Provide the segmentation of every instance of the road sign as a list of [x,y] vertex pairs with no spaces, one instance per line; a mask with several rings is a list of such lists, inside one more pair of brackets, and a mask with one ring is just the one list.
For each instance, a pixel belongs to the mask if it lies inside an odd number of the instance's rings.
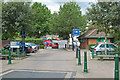
[[25,42],[21,42],[21,46],[25,46]]
[[20,45],[20,43],[18,42],[15,44]]
[[19,48],[20,47],[20,43],[18,42],[10,42],[10,47],[13,48]]
[[20,33],[21,35],[25,35],[25,31],[21,31]]
[[73,29],[73,36],[79,36],[79,29]]

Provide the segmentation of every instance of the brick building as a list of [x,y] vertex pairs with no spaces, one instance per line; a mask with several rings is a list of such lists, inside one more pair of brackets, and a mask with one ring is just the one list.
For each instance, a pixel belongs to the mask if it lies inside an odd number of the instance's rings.
[[4,47],[6,45],[10,44],[10,41],[8,40],[0,40],[0,47]]
[[[105,38],[105,33],[103,32],[98,32],[98,29],[92,29],[94,30],[89,30],[84,33],[80,36],[79,35],[80,44],[81,42],[80,47],[83,48],[88,49],[89,48],[89,44],[96,44],[98,42],[104,42]],[[113,42],[113,36],[112,36],[108,34],[107,35],[107,42]]]

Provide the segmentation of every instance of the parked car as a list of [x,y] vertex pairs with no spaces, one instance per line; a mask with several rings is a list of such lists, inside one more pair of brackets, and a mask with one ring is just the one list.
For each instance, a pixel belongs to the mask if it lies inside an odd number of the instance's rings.
[[58,48],[58,43],[52,43],[52,48]]
[[98,42],[96,45],[92,46],[90,46],[90,50],[91,52],[95,50],[93,49],[100,43],[104,43],[102,42]]
[[[97,54],[99,54],[103,51],[105,51],[105,43],[103,42],[104,43],[99,43],[94,49],[94,53]],[[110,52],[114,52],[116,50],[114,49],[119,47],[112,43],[106,43],[107,51]]]
[[31,46],[32,48],[32,52],[38,51],[37,50],[37,48],[36,44],[32,43],[25,43],[26,46]]
[[9,50],[10,46],[10,44],[9,44],[7,45],[6,45],[3,47],[5,51],[6,49]]
[[26,53],[30,53],[34,50],[32,50],[32,46],[28,45],[25,46]]
[[45,41],[47,43],[47,46],[52,46],[52,41],[48,40],[47,40],[43,41],[43,43],[45,47]]
[[40,45],[35,45],[37,46],[37,50],[39,50]]

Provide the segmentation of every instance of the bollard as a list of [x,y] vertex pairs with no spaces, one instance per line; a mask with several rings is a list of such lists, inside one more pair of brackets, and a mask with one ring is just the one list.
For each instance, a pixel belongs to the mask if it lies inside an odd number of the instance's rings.
[[79,53],[78,60],[78,65],[81,65],[81,59],[80,48],[78,49]]
[[21,49],[18,50],[19,54],[19,59],[21,57],[20,50]]
[[76,47],[76,58],[78,58],[78,47]]
[[25,52],[23,50],[23,57],[25,57]]
[[25,56],[27,56],[27,52],[25,48]]
[[92,59],[94,59],[94,49],[92,52]]
[[5,53],[5,49],[3,49],[3,56]]
[[115,77],[114,75],[115,80],[119,80],[119,61],[118,54],[116,54],[115,59]]
[[87,73],[88,73],[87,66],[87,53],[88,52],[84,51],[84,72]]
[[11,61],[11,49],[9,47],[9,60],[8,64],[12,64]]

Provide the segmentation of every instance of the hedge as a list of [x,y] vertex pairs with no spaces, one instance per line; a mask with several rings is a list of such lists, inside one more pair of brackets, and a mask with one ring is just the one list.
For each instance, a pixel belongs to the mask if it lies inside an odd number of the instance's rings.
[[[40,45],[40,48],[44,48],[43,41],[43,39],[39,38],[35,39],[31,38],[28,39],[27,37],[25,40],[25,42],[29,42],[34,43]],[[20,39],[15,39],[19,42],[23,41],[22,40],[21,37]]]

